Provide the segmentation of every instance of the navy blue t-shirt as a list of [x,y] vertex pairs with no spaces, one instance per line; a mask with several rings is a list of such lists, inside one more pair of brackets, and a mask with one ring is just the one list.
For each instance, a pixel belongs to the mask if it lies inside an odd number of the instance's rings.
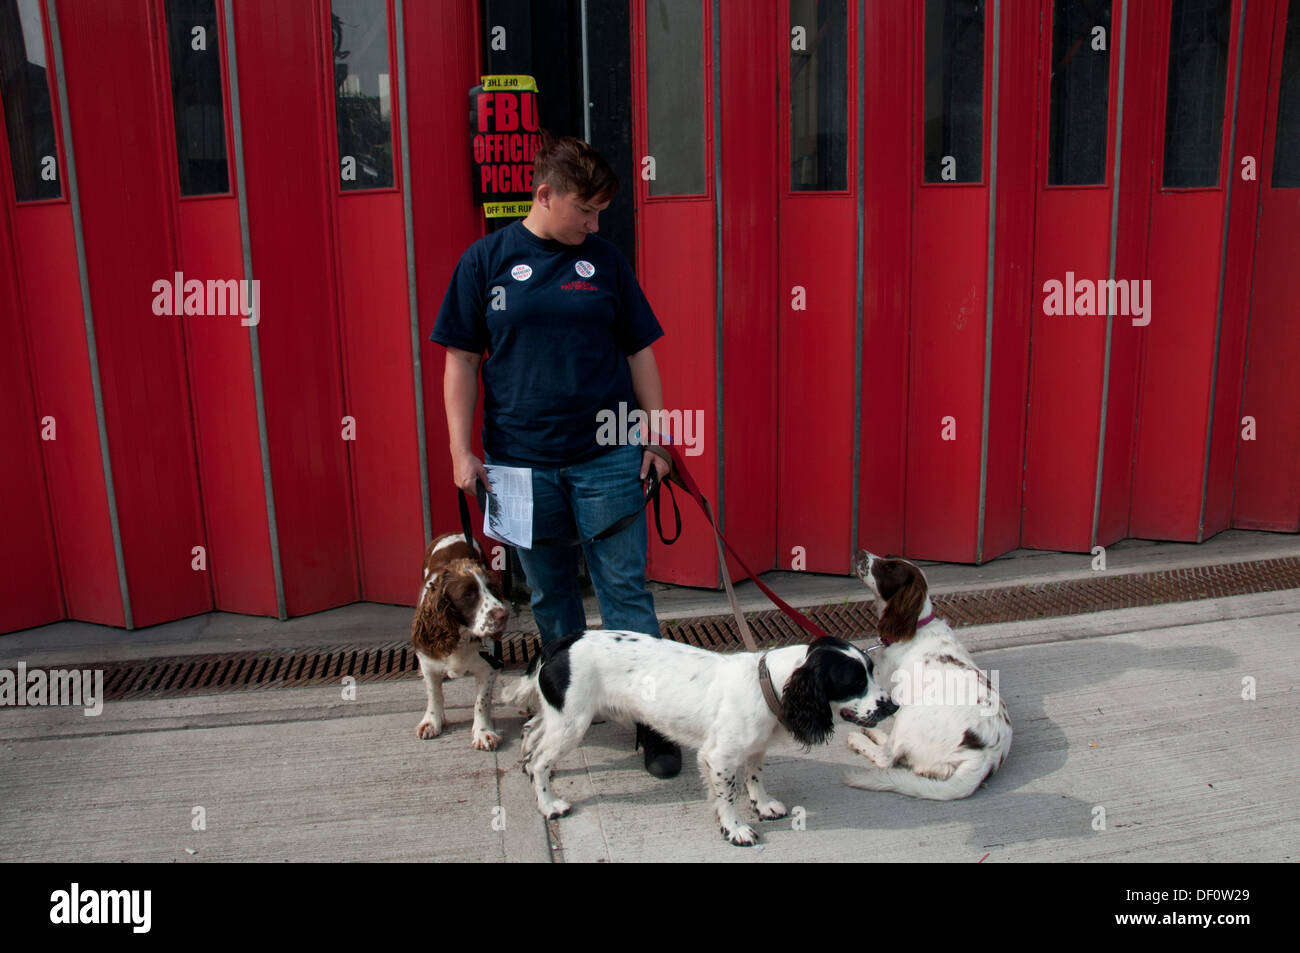
[[629,412],[637,407],[627,357],[645,348],[664,334],[626,259],[614,244],[592,234],[579,246],[538,238],[518,222],[476,241],[459,259],[430,337],[438,344],[489,356],[482,364],[484,395],[483,445],[487,453],[510,465],[555,467],[581,463],[613,448],[597,444],[598,413],[606,409],[618,414],[621,401]]

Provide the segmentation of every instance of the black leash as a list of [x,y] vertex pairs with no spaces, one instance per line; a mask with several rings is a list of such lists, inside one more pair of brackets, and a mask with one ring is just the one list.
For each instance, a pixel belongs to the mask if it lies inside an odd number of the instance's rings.
[[663,484],[656,468],[652,466],[644,481],[642,504],[636,511],[617,520],[600,532],[584,539],[575,539],[559,537],[533,539],[533,545],[563,546],[567,547],[580,546],[616,535],[641,518],[646,507],[653,501],[654,507],[656,529],[662,541],[667,545],[674,544],[681,534],[681,522],[680,513],[670,481],[668,486],[675,516],[675,532],[671,540],[665,537],[661,523],[659,491]]
[[[674,515],[675,530],[671,540],[665,536],[662,526],[659,490],[664,483],[653,465],[644,481],[643,501],[638,510],[619,519],[598,533],[586,538],[578,539],[559,537],[533,539],[533,545],[578,546],[608,538],[622,531],[640,518],[645,508],[653,501],[655,524],[660,539],[667,545],[675,543],[680,536],[682,529],[680,512],[670,478],[667,484]],[[472,526],[467,498],[464,491],[458,489],[459,504],[462,530],[467,542],[474,548]],[[487,512],[486,489],[481,480],[476,480],[476,495],[480,510]],[[508,558],[506,573],[511,573]],[[508,574],[505,582],[511,582]]]
[[[602,531],[585,539],[551,538],[533,539],[533,545],[578,546],[610,537],[625,529],[641,517],[647,505],[653,500],[655,524],[660,539],[667,545],[674,544],[681,535],[682,527],[680,512],[671,483],[671,474],[668,483],[669,493],[673,509],[675,532],[671,539],[666,538],[661,524],[660,489],[663,483],[656,468],[652,465],[644,483],[642,504],[635,512],[619,519]],[[476,545],[466,492],[458,488],[458,504],[462,533],[471,551],[487,553]],[[492,653],[480,651],[480,656],[497,671],[504,667],[499,640],[494,640]],[[501,584],[506,600],[510,600],[513,587],[513,574],[508,551],[504,569],[501,573]],[[476,480],[476,498],[481,511],[487,513],[487,492],[482,480]]]

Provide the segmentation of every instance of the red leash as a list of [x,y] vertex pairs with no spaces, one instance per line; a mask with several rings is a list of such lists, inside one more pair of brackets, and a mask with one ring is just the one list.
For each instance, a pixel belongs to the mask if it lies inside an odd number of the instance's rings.
[[748,576],[769,599],[784,613],[815,638],[826,638],[828,634],[804,615],[789,605],[760,580],[718,530],[710,505],[685,466],[684,461],[676,446],[668,444],[665,448],[672,458],[673,469],[668,478],[680,485],[699,505],[713,528],[718,546],[720,572],[743,639],[750,651],[758,651],[734,594],[723,550],[730,552]]

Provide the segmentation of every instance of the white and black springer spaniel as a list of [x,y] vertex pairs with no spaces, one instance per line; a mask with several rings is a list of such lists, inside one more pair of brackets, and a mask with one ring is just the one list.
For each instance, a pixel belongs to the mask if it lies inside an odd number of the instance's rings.
[[848,738],[848,745],[874,765],[870,770],[846,775],[845,782],[855,787],[938,800],[967,798],[1003,764],[1012,743],[1012,728],[1007,708],[994,683],[978,668],[946,622],[935,616],[922,570],[907,560],[877,557],[865,551],[857,553],[852,569],[874,594],[883,649],[878,658],[877,676],[899,707],[891,721]]
[[[741,821],[736,805],[741,778],[761,820],[785,817],[787,808],[769,795],[762,784],[765,752],[783,729],[806,747],[828,741],[833,734],[836,717],[867,727],[896,710],[886,693],[872,680],[872,660],[848,643],[834,638],[758,653],[718,653],[643,634],[611,630],[590,630],[549,644],[533,661],[525,677],[502,693],[509,703],[533,706],[538,714],[525,725],[522,749],[525,770],[532,778],[539,809],[549,820],[567,815],[571,805],[553,795],[550,784],[555,764],[578,745],[596,715],[646,724],[677,744],[697,748],[699,769],[711,795],[724,838],[736,846],[751,846],[759,841],[755,830]],[[760,683],[760,663],[769,671],[778,711],[770,708]]]
[[416,729],[417,738],[430,739],[441,734],[445,723],[442,679],[473,673],[477,686],[471,745],[479,750],[494,751],[502,740],[493,727],[491,708],[496,671],[479,653],[504,631],[510,611],[497,584],[485,566],[476,540],[472,550],[461,533],[438,536],[429,546],[425,554],[422,585],[412,626],[412,638],[427,691],[427,709]]

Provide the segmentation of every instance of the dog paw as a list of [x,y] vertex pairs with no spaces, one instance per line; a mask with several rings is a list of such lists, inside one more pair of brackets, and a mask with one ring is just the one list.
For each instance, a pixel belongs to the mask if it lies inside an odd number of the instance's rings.
[[555,820],[567,816],[572,809],[570,804],[562,799],[556,799],[542,812],[547,820]]
[[877,744],[864,734],[858,733],[853,733],[848,735],[846,740],[848,747],[859,754],[870,758],[873,752],[879,748]]
[[424,740],[431,739],[440,735],[443,729],[443,725],[431,718],[427,717],[417,725],[415,730],[417,738]]
[[888,733],[875,728],[866,728],[863,733],[872,741],[879,746],[883,747],[887,744],[889,737]]
[[735,827],[729,832],[725,827],[721,828],[723,837],[734,846],[755,846],[760,841],[757,834],[750,826],[741,824]]
[[781,802],[774,799],[760,805],[751,801],[758,815],[761,820],[773,820],[782,818],[788,816],[788,811],[785,805]]
[[493,731],[483,730],[476,730],[473,736],[472,747],[477,750],[490,751],[496,750],[502,740],[500,735]]
[[891,761],[884,748],[868,737],[860,734],[852,734],[847,739],[848,746],[853,750],[865,758],[874,765],[881,768],[887,768],[891,767]]

